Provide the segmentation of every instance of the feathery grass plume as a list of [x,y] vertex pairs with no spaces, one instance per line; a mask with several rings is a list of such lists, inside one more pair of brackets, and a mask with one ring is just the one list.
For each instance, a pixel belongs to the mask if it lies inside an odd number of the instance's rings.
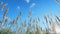
[[55,19],[56,23],[59,23],[57,19]]
[[20,20],[22,20],[21,13],[20,11],[19,17],[20,15]]
[[29,28],[31,25],[31,23],[29,21],[28,24]]
[[16,24],[18,21],[19,17],[16,18]]
[[18,32],[22,31],[21,30],[21,27],[19,27]]
[[59,4],[60,4],[60,1],[58,0],[55,1]]
[[4,21],[3,26],[7,25],[9,21],[9,18],[5,17]]
[[16,30],[18,30],[18,19],[19,19],[21,15],[19,13],[15,21],[17,22],[15,22],[16,26]]
[[18,21],[19,17],[17,17],[16,20],[15,25],[16,23],[16,31],[18,28]]
[[36,18],[36,22],[38,25],[38,20]]
[[7,5],[7,3],[5,3],[2,8],[3,10]]
[[36,22],[35,21],[35,19],[32,19],[32,23]]
[[8,12],[8,9],[6,9],[5,13],[4,11],[3,19],[4,19]]
[[40,18],[38,16],[38,20],[40,23]]
[[8,18],[7,19],[6,17],[5,22],[8,22]]
[[51,25],[51,21],[49,20],[50,25]]
[[51,15],[48,14],[47,17],[48,21],[51,20]]
[[51,15],[47,15],[47,16],[49,20],[50,21],[48,21],[51,26],[52,21],[53,21],[51,17],[52,13]]
[[60,22],[60,21],[59,17],[55,15],[55,16],[59,22]]
[[53,22],[52,18],[50,18],[49,23],[51,24]]
[[47,16],[44,16],[44,18],[46,22],[47,27],[49,30],[48,20]]
[[38,24],[36,24],[36,28],[38,31]]
[[57,19],[55,19],[55,23],[60,26],[60,24]]
[[36,30],[35,34],[40,34],[42,32],[41,27],[40,29],[38,25],[36,25]]
[[42,27],[41,27],[38,25],[39,26],[39,30],[42,31],[43,31]]
[[23,23],[24,28],[26,25],[26,18]]
[[30,22],[32,22],[32,18],[30,18]]
[[44,21],[42,21],[43,24],[46,30],[46,27]]
[[49,15],[48,18],[49,20],[48,21],[51,26],[52,20],[52,19]]
[[46,23],[48,23],[47,18],[45,15],[44,18],[46,21]]
[[29,17],[33,16],[32,15],[32,12],[29,12]]
[[51,25],[51,29],[54,34],[55,32],[55,22],[52,22]]
[[14,20],[11,22],[10,23],[12,27],[15,23],[15,20]]
[[9,23],[10,25],[9,29],[10,28],[13,26],[14,26],[15,22],[15,20],[14,20]]
[[51,18],[49,17],[51,16],[47,15],[48,18]]

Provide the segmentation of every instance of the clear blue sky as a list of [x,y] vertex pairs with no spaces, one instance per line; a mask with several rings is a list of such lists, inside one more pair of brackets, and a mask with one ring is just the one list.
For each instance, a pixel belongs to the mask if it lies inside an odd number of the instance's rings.
[[[60,11],[60,4],[58,4],[54,1],[56,0],[0,0],[0,2],[7,3],[9,4],[7,6],[9,7],[9,11],[7,15],[7,16],[11,18],[9,19],[15,19],[20,11],[22,12],[22,15],[23,19],[29,17],[27,16],[30,9],[31,12],[32,10],[33,16],[34,17],[40,16],[38,17],[42,20],[44,15],[47,14],[53,13],[54,14],[58,14],[58,11]],[[1,11],[0,12],[0,18],[1,18],[5,11],[5,10]],[[5,9],[8,7],[4,8]],[[1,7],[1,6],[0,5],[0,7]]]

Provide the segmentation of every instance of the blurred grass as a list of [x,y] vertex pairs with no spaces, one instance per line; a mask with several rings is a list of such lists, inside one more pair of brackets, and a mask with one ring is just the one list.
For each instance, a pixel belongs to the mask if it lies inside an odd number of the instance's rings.
[[[22,15],[21,15],[21,12],[18,14],[18,16],[13,20],[12,21],[9,21],[9,18],[6,18],[6,16],[8,12],[8,7],[4,13],[4,14],[2,18],[4,18],[0,20],[0,34],[56,34],[56,31],[55,31],[55,25],[57,25],[60,26],[59,22],[60,22],[60,20],[59,17],[55,15],[52,16],[55,16],[55,21],[53,21],[49,14],[48,16],[46,15],[44,16],[44,23],[43,24],[45,25],[45,22],[46,22],[46,26],[44,26],[45,27],[47,26],[47,28],[45,28],[43,31],[42,27],[40,27],[38,24],[39,24],[40,21],[40,18],[38,16],[37,19],[32,18],[32,12],[27,13],[29,14],[28,17],[30,19],[26,20],[26,17],[24,21],[22,21]],[[18,24],[18,20],[20,20],[23,23],[20,25],[20,28]],[[1,8],[1,10],[4,9],[6,7],[6,4],[3,5],[3,7]],[[0,5],[2,5],[2,3],[0,2]],[[11,25],[9,27],[6,26]],[[2,22],[1,20],[3,20]],[[51,27],[50,29],[49,27]],[[28,24],[27,21],[28,21]],[[48,24],[48,23],[50,23]],[[49,25],[51,25],[49,26]],[[28,21],[29,20],[29,21]],[[59,24],[59,25],[58,24]],[[14,30],[13,29],[14,29]],[[13,31],[12,30],[13,30]]]

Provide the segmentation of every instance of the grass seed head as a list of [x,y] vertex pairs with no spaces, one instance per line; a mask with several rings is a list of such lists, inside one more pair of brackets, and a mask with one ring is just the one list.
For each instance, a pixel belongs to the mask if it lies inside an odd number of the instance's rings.
[[60,20],[58,16],[55,16],[59,22],[60,22]]
[[38,25],[38,20],[36,18],[36,22]]
[[2,8],[4,9],[7,5],[7,3],[5,3]]
[[16,19],[16,22],[18,22],[19,16],[19,14]]
[[5,13],[4,11],[3,20],[5,18],[8,12],[8,9],[6,9]]
[[35,19],[31,18],[30,17],[30,22],[34,23],[35,21]]
[[45,15],[44,18],[46,21],[46,23],[48,23],[47,18]]
[[20,19],[21,20],[22,20],[21,13],[21,11],[19,15]]
[[8,22],[8,18],[7,19],[6,17],[5,22]]
[[15,22],[15,21],[14,19],[11,23],[12,26]]
[[29,12],[29,17],[33,16],[32,15],[32,12]]
[[26,19],[23,23],[23,26],[26,26]]

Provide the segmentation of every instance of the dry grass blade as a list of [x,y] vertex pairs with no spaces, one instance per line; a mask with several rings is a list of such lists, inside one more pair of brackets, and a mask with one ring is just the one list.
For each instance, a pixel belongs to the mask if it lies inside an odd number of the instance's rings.
[[51,21],[49,21],[49,22],[51,26]]

